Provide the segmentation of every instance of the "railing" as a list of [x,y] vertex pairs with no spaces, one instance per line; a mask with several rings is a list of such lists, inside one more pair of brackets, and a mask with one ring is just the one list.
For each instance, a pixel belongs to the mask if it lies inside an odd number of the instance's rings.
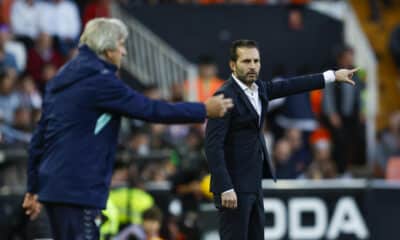
[[111,12],[113,17],[120,19],[128,26],[129,36],[126,42],[126,46],[128,53],[123,65],[126,69],[129,72],[145,85],[154,84],[159,87],[164,97],[168,97],[170,92],[170,88],[173,84],[182,82],[188,79],[191,91],[188,94],[189,100],[195,100],[195,90],[193,86],[194,81],[197,75],[197,68],[171,47],[137,20],[131,15],[125,13],[117,3],[111,4]]

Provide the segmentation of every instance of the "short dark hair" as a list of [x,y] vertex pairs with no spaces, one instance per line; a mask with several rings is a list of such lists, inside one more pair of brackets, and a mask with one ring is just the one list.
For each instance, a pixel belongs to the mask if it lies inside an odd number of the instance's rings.
[[253,40],[249,40],[241,39],[242,40],[237,40],[232,43],[230,50],[230,60],[235,62],[238,58],[237,51],[238,48],[254,48],[259,49],[257,42]]
[[153,220],[161,223],[163,218],[161,210],[156,206],[154,206],[144,211],[143,216],[142,215],[143,220]]
[[354,53],[354,49],[350,46],[346,44],[341,45],[337,46],[336,46],[333,51],[334,58],[337,60],[339,60],[345,53],[350,52]]
[[198,65],[212,65],[216,64],[216,62],[214,58],[212,56],[208,55],[200,55],[197,60]]

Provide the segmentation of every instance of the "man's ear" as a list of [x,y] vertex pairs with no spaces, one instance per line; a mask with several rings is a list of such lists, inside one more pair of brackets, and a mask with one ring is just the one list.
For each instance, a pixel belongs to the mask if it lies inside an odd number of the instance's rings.
[[105,50],[103,56],[104,54],[104,58],[105,56],[108,60],[111,56],[111,52],[109,50]]
[[232,72],[235,72],[236,68],[236,65],[234,61],[229,61],[229,65]]

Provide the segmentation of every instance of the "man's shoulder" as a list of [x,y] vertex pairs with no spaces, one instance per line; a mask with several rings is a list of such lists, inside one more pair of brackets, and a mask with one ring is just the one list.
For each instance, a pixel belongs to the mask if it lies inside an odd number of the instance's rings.
[[233,86],[232,81],[233,80],[230,79],[226,80],[220,88],[216,91],[215,95],[220,94],[228,94],[228,95],[232,94]]

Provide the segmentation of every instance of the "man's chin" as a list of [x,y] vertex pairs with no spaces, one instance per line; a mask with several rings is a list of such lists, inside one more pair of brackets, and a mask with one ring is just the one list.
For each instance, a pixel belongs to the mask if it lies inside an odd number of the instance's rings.
[[257,79],[256,77],[248,77],[247,79],[246,77],[246,82],[247,84],[251,84],[255,82]]

